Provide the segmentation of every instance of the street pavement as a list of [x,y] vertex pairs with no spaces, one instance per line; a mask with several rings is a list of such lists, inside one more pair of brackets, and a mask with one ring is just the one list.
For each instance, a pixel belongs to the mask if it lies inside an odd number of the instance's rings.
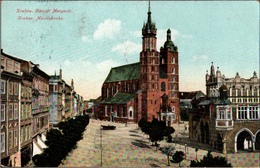
[[[70,153],[60,166],[61,167],[134,167],[167,167],[167,156],[163,154],[153,146],[151,146],[151,142],[147,139],[147,135],[143,134],[136,123],[128,123],[127,126],[123,123],[113,123],[106,121],[101,121],[90,118],[90,122],[85,131],[83,139],[77,143],[77,148]],[[160,147],[171,145],[175,147],[175,151],[183,151],[186,155],[186,159],[181,162],[181,167],[188,167],[191,160],[202,159],[207,153],[207,147],[203,144],[190,142],[187,137],[188,131],[184,129],[185,122],[184,124],[174,124],[173,126],[176,130],[173,136],[175,139],[176,143],[168,143],[164,141],[159,142]],[[259,167],[260,164],[259,159],[259,153],[243,153],[223,155],[224,154],[212,151],[213,156],[225,156],[234,167]],[[112,125],[116,126],[116,130],[100,130],[100,125]],[[170,163],[170,167],[177,167],[180,165],[175,163]],[[199,148],[197,155],[195,151],[195,147]]]

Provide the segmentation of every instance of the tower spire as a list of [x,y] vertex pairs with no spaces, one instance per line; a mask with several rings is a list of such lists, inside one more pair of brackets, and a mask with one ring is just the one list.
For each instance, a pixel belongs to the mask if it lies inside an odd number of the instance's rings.
[[148,14],[147,12],[148,15],[147,24],[150,25],[152,24],[151,17],[150,3],[150,0],[149,0],[148,9]]

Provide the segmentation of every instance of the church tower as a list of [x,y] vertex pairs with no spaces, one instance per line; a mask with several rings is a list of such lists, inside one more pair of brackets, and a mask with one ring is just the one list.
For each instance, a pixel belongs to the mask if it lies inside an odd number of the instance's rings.
[[157,39],[156,37],[157,31],[155,23],[153,23],[151,17],[150,2],[149,0],[148,15],[147,22],[143,24],[142,33],[142,50],[140,54],[140,87],[142,91],[142,117],[149,121],[150,121],[154,118],[152,117],[157,117],[157,112],[159,111],[158,106],[159,100],[156,99],[158,99],[159,89],[159,54],[156,48]]
[[163,47],[160,48],[160,61],[161,67],[166,74],[168,79],[168,107],[170,107],[172,112],[175,114],[175,122],[180,122],[180,118],[179,99],[179,73],[178,54],[178,50],[177,45],[176,47],[171,39],[171,30],[169,29],[168,28],[167,33],[166,40]]

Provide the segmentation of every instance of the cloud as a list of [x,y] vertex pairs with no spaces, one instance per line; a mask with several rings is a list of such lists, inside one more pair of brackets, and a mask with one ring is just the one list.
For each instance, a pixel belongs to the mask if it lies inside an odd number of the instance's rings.
[[129,41],[127,41],[123,43],[117,44],[117,45],[113,47],[111,51],[114,52],[116,52],[123,55],[123,54],[127,54],[125,55],[130,54],[138,53],[140,52],[142,48],[141,44],[137,44],[132,42],[128,40]]
[[135,37],[142,37],[142,31],[140,30],[136,30],[138,31],[131,31],[130,34],[131,35]]
[[192,39],[193,38],[192,35],[182,34],[182,36],[181,37],[185,39]]
[[193,59],[193,60],[197,61],[208,60],[208,56],[206,55],[196,55],[192,57]]
[[100,72],[101,72],[105,75],[107,75],[112,67],[114,67],[118,66],[118,63],[112,60],[113,59],[109,59],[107,60],[106,60],[102,62],[96,64],[96,69]]
[[[161,30],[157,30],[157,51],[162,45],[163,47],[165,40],[166,42],[167,30],[169,29],[159,29]],[[173,43],[180,34],[180,32],[176,30],[171,28],[170,31],[171,29],[171,41],[172,39]]]
[[71,62],[71,61],[67,59],[67,60],[64,61],[64,65],[66,66],[70,66]]
[[88,37],[83,35],[81,38],[82,40],[82,42],[91,42],[91,39]]
[[114,39],[116,35],[118,35],[120,33],[121,27],[121,21],[119,20],[111,19],[107,19],[105,20],[101,23],[99,25],[93,35],[93,38],[96,40],[103,38],[107,38]]

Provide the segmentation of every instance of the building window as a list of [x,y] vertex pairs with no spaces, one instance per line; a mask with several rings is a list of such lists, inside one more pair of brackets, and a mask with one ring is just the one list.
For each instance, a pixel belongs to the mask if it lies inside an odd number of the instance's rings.
[[172,80],[173,83],[175,80],[173,75]]
[[123,106],[123,117],[126,117],[126,108],[127,107]]
[[107,114],[108,108],[106,104],[105,109],[105,116],[107,116]]
[[217,117],[217,119],[222,120],[226,119],[225,118],[225,110],[223,108],[221,111],[220,109]]
[[241,106],[239,107],[238,108],[238,119],[242,120],[247,119],[247,107],[245,106]]
[[175,85],[173,83],[171,86],[172,88],[170,89],[175,90]]
[[153,69],[155,69],[153,65],[152,68],[152,72],[156,71]]
[[172,111],[174,114],[175,110],[175,106],[172,106]]
[[129,113],[129,116],[132,120],[133,116],[133,112],[131,110]]
[[249,119],[254,119],[252,120],[257,119],[259,118],[258,113],[258,106],[253,106],[249,107]]
[[53,92],[58,92],[58,85],[57,84],[53,84]]
[[161,91],[165,91],[166,90],[166,86],[165,82],[162,82],[161,85]]
[[1,104],[1,121],[5,121],[5,104]]
[[172,58],[172,62],[174,65],[175,61],[175,58],[173,56]]
[[8,139],[9,143],[9,149],[12,149],[13,147],[13,131],[9,131]]
[[25,127],[21,127],[21,134],[20,132],[21,143],[25,142],[24,141],[23,137],[24,133],[24,129],[23,128]]
[[5,152],[5,132],[2,132],[1,135],[1,151],[2,153]]
[[9,82],[9,94],[12,95],[13,95],[13,82]]
[[16,129],[14,132],[14,147],[17,147],[18,145],[18,131]]
[[175,93],[173,91],[172,93],[172,98],[176,97],[175,96]]
[[6,81],[5,80],[1,80],[1,94],[5,94]]
[[19,92],[19,88],[18,83],[14,83],[14,95],[18,95]]
[[18,103],[14,103],[14,119],[18,119]]
[[175,74],[175,68],[172,68],[172,74]]
[[10,121],[11,120],[13,119],[13,104],[10,103],[9,106],[9,110],[8,108],[9,112],[9,113],[8,117]]

